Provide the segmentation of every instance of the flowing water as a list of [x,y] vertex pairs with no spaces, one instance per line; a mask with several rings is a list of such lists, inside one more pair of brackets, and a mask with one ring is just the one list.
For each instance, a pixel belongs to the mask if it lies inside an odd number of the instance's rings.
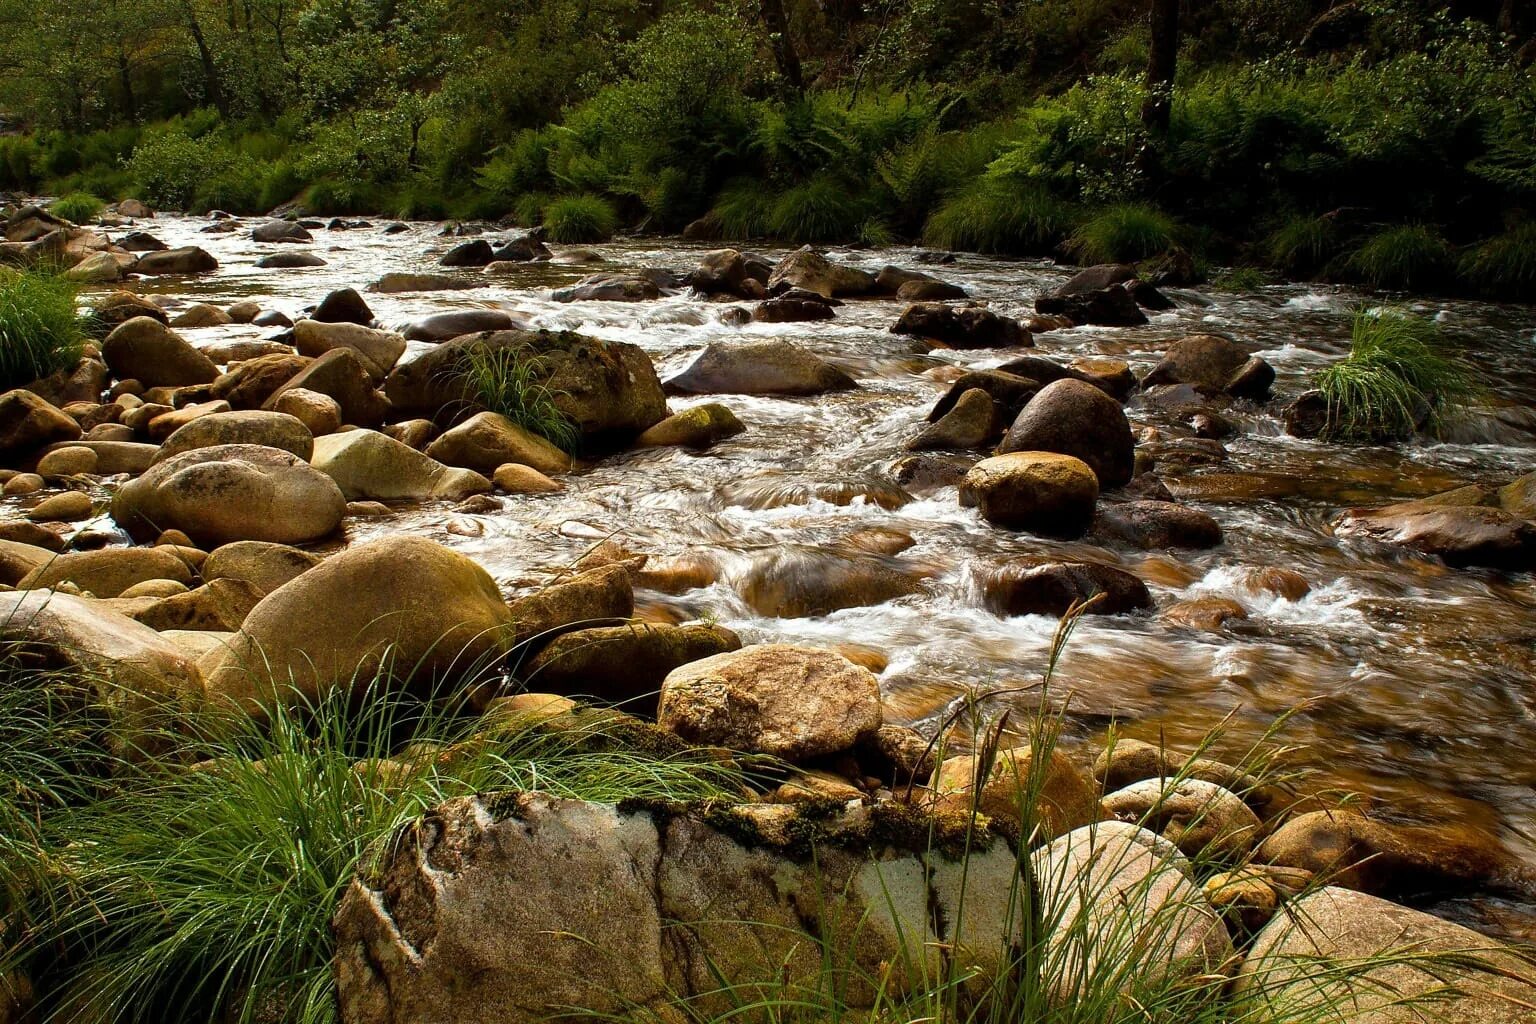
[[[350,540],[401,530],[428,536],[476,558],[511,592],[607,536],[663,565],[686,559],[712,566],[715,583],[678,594],[637,594],[648,615],[673,621],[713,617],[751,641],[777,640],[858,647],[888,662],[880,677],[891,719],[931,725],[964,693],[1039,682],[1057,623],[1042,616],[1000,618],[982,606],[977,575],[1018,555],[1089,555],[1118,562],[1145,578],[1160,606],[1195,595],[1233,598],[1250,616],[1215,633],[1176,628],[1152,616],[1089,617],[1075,630],[1052,689],[1069,700],[1071,741],[1088,742],[1116,720],[1128,735],[1186,745],[1221,726],[1220,749],[1240,751],[1292,711],[1278,738],[1299,747],[1292,759],[1370,797],[1383,815],[1405,821],[1459,820],[1487,830],[1534,867],[1536,860],[1536,731],[1536,591],[1531,576],[1450,570],[1430,560],[1335,536],[1329,525],[1343,508],[1432,494],[1467,482],[1502,483],[1536,466],[1536,310],[1465,302],[1415,301],[1470,353],[1485,378],[1487,407],[1444,443],[1395,447],[1331,445],[1285,437],[1275,414],[1282,402],[1232,411],[1240,430],[1220,451],[1160,459],[1160,472],[1175,497],[1215,516],[1227,539],[1212,551],[1151,553],[1054,541],[996,530],[959,505],[954,488],[907,496],[886,473],[942,392],[945,367],[996,367],[1018,351],[932,351],[888,331],[901,307],[892,300],[849,301],[829,323],[724,327],[717,305],[681,295],[647,303],[554,303],[549,290],[592,272],[647,267],[692,268],[703,248],[669,240],[596,246],[601,265],[529,265],[476,291],[365,296],[386,324],[476,304],[502,307],[541,327],[567,328],[644,347],[665,379],[711,340],[787,337],[850,370],[861,386],[849,393],[790,399],[725,396],[671,402],[724,401],[749,429],[703,454],[670,448],[619,454],[567,480],[564,494],[505,498],[500,512],[469,516],[445,506],[411,508],[392,518],[348,520]],[[1367,297],[1323,286],[1273,286],[1254,293],[1172,292],[1181,305],[1139,329],[1081,328],[1036,336],[1038,355],[1118,357],[1144,374],[1168,340],[1186,333],[1220,331],[1257,344],[1278,372],[1277,395],[1299,393],[1309,374],[1347,351],[1350,319]],[[240,234],[198,234],[206,222],[164,217],[144,226],[172,245],[199,244],[217,255],[222,269],[200,280],[143,281],[141,288],[222,303],[245,297],[295,316],[335,287],[363,287],[387,270],[430,270],[452,242],[430,224],[390,237],[377,228],[319,232],[311,249],[330,265],[312,270],[256,270],[254,260],[274,250]],[[811,573],[832,554],[894,568],[922,581],[918,594],[813,618],[764,617],[743,595],[749,571],[769,557]],[[887,263],[935,272],[1005,314],[1027,315],[1034,297],[1069,274],[1050,264],[962,256],[953,267],[921,266],[913,249],[829,254],[872,271]],[[1536,939],[1532,900],[1476,898],[1440,908],[1488,930]],[[1293,601],[1252,586],[1253,571],[1273,565],[1298,571],[1312,587]],[[1138,397],[1127,409],[1134,425],[1175,439],[1191,432]],[[255,327],[184,332],[195,342],[264,335]],[[1041,699],[1038,687],[1003,699],[1028,709]],[[903,534],[916,543],[894,555],[887,543]]]

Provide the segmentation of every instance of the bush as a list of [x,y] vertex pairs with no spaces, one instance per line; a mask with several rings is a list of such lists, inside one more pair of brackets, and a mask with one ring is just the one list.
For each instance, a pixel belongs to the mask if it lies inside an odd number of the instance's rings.
[[58,217],[76,224],[86,224],[99,217],[104,207],[103,202],[94,195],[84,192],[74,192],[59,199],[50,205],[49,211]]
[[461,370],[480,405],[486,409],[504,416],[525,429],[546,439],[568,452],[574,452],[581,439],[580,430],[558,406],[559,394],[546,383],[547,373],[542,359],[537,354],[504,348],[496,349],[472,348],[468,353]]
[[81,357],[85,336],[79,319],[76,287],[64,278],[46,273],[0,270],[0,390],[9,390],[76,365]]
[[1155,208],[1144,204],[1122,204],[1106,208],[1078,227],[1067,242],[1067,249],[1080,263],[1089,264],[1138,262],[1167,252],[1178,246],[1179,228],[1173,219]]
[[587,194],[557,198],[543,209],[542,222],[551,240],[560,243],[600,242],[610,239],[617,229],[618,217],[611,203],[599,196]]
[[1337,224],[1334,218],[1326,216],[1318,217],[1303,216],[1290,219],[1268,236],[1263,246],[1266,256],[1275,267],[1291,275],[1303,277],[1322,271],[1334,257],[1337,251]]
[[1060,243],[1070,224],[1070,207],[1040,186],[1007,178],[997,178],[989,176],[951,196],[928,219],[923,231],[924,244],[941,248],[1014,255],[1041,255],[1049,252]]
[[1431,433],[1438,432],[1444,421],[1471,400],[1474,392],[1470,368],[1457,356],[1445,352],[1445,343],[1435,322],[1400,310],[1361,311],[1353,319],[1350,356],[1318,374],[1315,383],[1327,402],[1327,424],[1322,435],[1329,439],[1392,440],[1410,438],[1420,427]]
[[1348,259],[1347,269],[1356,278],[1377,289],[1422,290],[1443,286],[1450,279],[1452,262],[1450,246],[1437,230],[1426,225],[1408,225],[1381,231],[1369,237]]
[[768,212],[767,225],[770,235],[799,243],[812,242],[845,242],[855,238],[867,216],[868,203],[856,195],[862,191],[835,174],[825,173],[783,191],[774,199]]
[[718,195],[710,216],[718,222],[722,238],[733,240],[745,240],[763,236],[768,233],[773,204],[772,198],[757,180],[741,179],[728,184]]
[[1468,249],[1459,260],[1459,272],[1463,278],[1482,293],[1495,297],[1528,300],[1536,295],[1536,222],[1522,225]]

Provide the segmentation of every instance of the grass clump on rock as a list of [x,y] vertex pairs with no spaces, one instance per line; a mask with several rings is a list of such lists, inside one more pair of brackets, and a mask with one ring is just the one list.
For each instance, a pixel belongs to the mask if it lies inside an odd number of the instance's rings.
[[85,337],[78,313],[76,287],[61,276],[38,272],[22,272],[0,269],[0,390],[9,390],[75,365],[80,359]]
[[1106,208],[1079,226],[1067,242],[1067,250],[1080,262],[1086,264],[1121,263],[1135,262],[1160,255],[1178,246],[1179,227],[1172,217],[1147,204],[1134,203],[1117,205]]
[[76,224],[85,224],[99,217],[104,207],[102,201],[92,194],[85,192],[73,192],[57,200],[50,205],[49,211],[58,217]]
[[470,391],[479,404],[488,410],[504,416],[519,426],[544,438],[567,452],[573,452],[581,442],[581,431],[559,407],[560,393],[547,383],[547,370],[542,358],[535,353],[510,348],[470,347],[461,365]]
[[551,201],[542,209],[542,222],[550,240],[559,243],[586,243],[606,241],[611,238],[617,229],[618,217],[611,203],[599,196],[587,194],[561,197]]
[[1350,356],[1319,374],[1315,383],[1327,403],[1327,421],[1323,436],[1334,439],[1379,440],[1410,438],[1419,428],[1433,433],[1472,398],[1474,391],[1471,369],[1457,356],[1446,351],[1446,344],[1434,322],[1397,309],[1378,311],[1361,310],[1353,319]]
[[1380,289],[1422,291],[1444,285],[1450,276],[1452,265],[1451,250],[1443,236],[1433,227],[1420,224],[1385,229],[1367,238],[1348,259],[1348,268],[1351,274],[1370,286]]
[[1536,222],[1527,223],[1472,247],[1463,253],[1459,262],[1460,275],[1470,284],[1484,294],[1515,299],[1527,298],[1536,292]]
[[1055,247],[1067,231],[1070,221],[1070,208],[1043,188],[1011,179],[982,178],[951,196],[928,217],[923,233],[923,241],[930,246],[992,254],[1043,254]]

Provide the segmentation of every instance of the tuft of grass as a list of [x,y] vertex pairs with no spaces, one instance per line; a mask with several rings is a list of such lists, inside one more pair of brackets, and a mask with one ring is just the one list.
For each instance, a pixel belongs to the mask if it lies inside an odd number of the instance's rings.
[[1338,245],[1336,219],[1326,216],[1298,216],[1290,219],[1268,236],[1263,247],[1270,262],[1279,269],[1291,275],[1304,277],[1319,272],[1335,257]]
[[546,439],[567,452],[574,452],[581,443],[580,428],[559,408],[560,393],[548,384],[548,369],[542,357],[535,353],[511,348],[471,347],[459,367],[470,392],[486,410],[501,414],[525,429]]
[[993,254],[1040,255],[1050,252],[1059,244],[1070,226],[1070,208],[1043,188],[1006,179],[984,178],[952,195],[929,216],[923,231],[923,242],[932,247]]
[[1536,222],[1529,222],[1470,248],[1460,257],[1459,270],[1461,277],[1482,293],[1501,298],[1527,298],[1536,293]]
[[55,274],[34,271],[22,272],[0,269],[0,390],[9,390],[76,365],[81,357],[85,338],[77,307],[77,290],[74,284]]
[[1445,284],[1452,272],[1452,256],[1450,246],[1439,232],[1428,225],[1418,224],[1386,229],[1370,236],[1350,256],[1347,263],[1348,270],[1361,281],[1375,288],[1387,290],[1420,291]]
[[1421,428],[1432,434],[1440,430],[1445,420],[1463,409],[1475,394],[1473,371],[1462,359],[1446,351],[1446,344],[1434,322],[1399,309],[1375,311],[1362,310],[1355,315],[1349,357],[1317,374],[1315,385],[1327,401],[1327,425],[1322,436],[1332,439],[1369,440],[1407,439]]
[[1068,252],[1082,264],[1130,263],[1152,258],[1177,247],[1180,230],[1174,219],[1152,206],[1140,203],[1115,205],[1105,208],[1083,223],[1073,232],[1066,245]]
[[88,192],[78,191],[65,196],[52,203],[48,210],[56,216],[75,224],[83,224],[93,221],[99,217],[104,207],[102,201]]
[[767,226],[770,233],[776,237],[798,243],[847,241],[857,237],[867,217],[868,203],[838,175],[828,173],[818,175],[805,182],[786,189],[774,199],[768,211]]
[[550,202],[542,211],[543,224],[551,241],[562,243],[584,243],[605,241],[611,238],[617,229],[618,216],[611,203],[599,196],[585,194],[558,198]]
[[1255,292],[1269,283],[1269,278],[1261,269],[1244,266],[1228,268],[1211,280],[1211,287],[1217,290],[1232,292]]
[[755,181],[746,179],[728,183],[719,194],[711,213],[720,225],[722,238],[734,240],[745,240],[763,236],[768,233],[773,206],[772,197]]

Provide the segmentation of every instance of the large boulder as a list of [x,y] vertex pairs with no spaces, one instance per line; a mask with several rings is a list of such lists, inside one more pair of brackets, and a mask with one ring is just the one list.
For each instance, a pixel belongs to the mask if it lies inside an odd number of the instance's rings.
[[1440,558],[1455,568],[1479,566],[1517,571],[1536,567],[1536,525],[1497,508],[1476,506],[1434,506],[1415,503],[1411,506],[1390,506],[1379,509],[1349,509],[1336,527],[1340,535],[1365,537]]
[[980,305],[970,304],[954,306],[941,302],[918,302],[908,307],[891,329],[893,333],[934,339],[954,348],[965,349],[1032,346],[1032,335],[1016,320],[1002,316]]
[[1145,325],[1148,321],[1138,302],[1133,282],[1122,282],[1100,289],[1080,292],[1070,295],[1043,295],[1036,298],[1035,307],[1037,313],[1050,316],[1066,316],[1073,324],[1117,327]]
[[1102,489],[1117,488],[1129,482],[1134,473],[1135,445],[1129,422],[1120,404],[1096,387],[1078,380],[1060,379],[1041,389],[1014,421],[999,448],[1000,455],[1015,452],[1054,452],[1079,458],[1093,470]]
[[1528,1024],[1536,1013],[1536,964],[1526,954],[1449,921],[1347,889],[1328,886],[1303,896],[1265,926],[1250,948],[1234,984],[1234,1016],[1260,1024],[1281,1024],[1328,1019],[1346,1020],[1351,1024],[1418,1024],[1432,1020],[1458,1024]]
[[1206,394],[1226,393],[1239,398],[1262,399],[1267,397],[1275,378],[1275,371],[1268,363],[1231,339],[1215,335],[1199,334],[1180,339],[1169,346],[1162,359],[1141,382],[1144,389],[1162,385],[1187,384]]
[[972,467],[960,484],[959,498],[962,506],[975,506],[989,523],[1005,528],[1067,538],[1082,536],[1092,522],[1099,489],[1098,478],[1086,463],[1069,455],[1050,452],[1028,451],[1005,454],[982,460]]
[[320,557],[289,545],[258,541],[237,541],[214,548],[200,567],[200,576],[208,582],[224,579],[236,580],[251,584],[263,595],[272,592],[321,562]]
[[865,271],[834,264],[809,246],[805,246],[783,258],[774,268],[767,282],[768,291],[774,294],[793,288],[814,292],[829,298],[870,293],[876,289],[876,276]]
[[1173,843],[1186,855],[1209,860],[1240,861],[1250,853],[1261,834],[1262,824],[1253,810],[1237,795],[1209,781],[1194,778],[1167,780],[1158,778],[1139,781],[1104,797],[1103,806],[1111,816],[1152,830]]
[[155,547],[119,548],[60,553],[16,583],[19,590],[55,589],[60,583],[68,582],[99,598],[115,598],[134,585],[150,580],[170,580],[189,586],[194,578],[186,561],[165,548]]
[[740,638],[723,627],[711,625],[675,626],[633,622],[614,626],[594,626],[566,632],[550,640],[518,673],[529,685],[543,691],[589,698],[622,706],[636,713],[654,713],[662,684],[669,674],[684,665],[741,648]]
[[651,361],[642,349],[632,344],[599,340],[570,332],[499,331],[456,338],[394,368],[383,386],[396,419],[423,417],[446,423],[463,419],[483,408],[470,372],[476,363],[503,363],[509,371],[518,365],[529,370],[534,382],[548,387],[556,407],[577,427],[586,445],[600,447],[624,443],[667,416],[665,397]]
[[251,410],[225,412],[199,417],[178,428],[165,439],[153,461],[159,463],[188,451],[220,445],[259,445],[289,452],[306,462],[312,455],[314,440],[310,430],[297,418],[282,413]]
[[271,219],[251,229],[251,237],[254,241],[268,243],[305,243],[313,241],[313,237],[308,230],[295,221],[280,219]]
[[661,689],[658,724],[691,742],[772,755],[794,762],[848,750],[881,727],[880,691],[874,674],[832,651],[782,644],[766,644],[722,654],[686,665],[668,674]]
[[[965,977],[983,991],[1011,983],[1012,947],[1027,915],[1016,854],[982,825],[969,828],[894,805],[844,808],[711,804],[614,807],[524,793],[452,800],[397,836],[377,864],[351,882],[335,919],[338,1004],[344,1024],[537,1024],[574,1006],[603,1018],[667,1016],[681,1001],[694,1010],[728,1015],[745,992],[812,991],[826,980],[825,949],[838,950],[839,1003],[857,1013],[922,992],[936,975]],[[722,993],[721,977],[740,989]]]
[[209,386],[208,393],[211,398],[226,401],[236,410],[260,409],[284,385],[295,377],[314,360],[292,353],[273,353],[244,360],[232,366]]
[[133,266],[133,271],[140,274],[156,276],[161,275],[188,275],[210,272],[218,269],[218,261],[205,250],[194,246],[188,246],[163,251],[149,252],[142,255]]
[[406,339],[400,334],[390,331],[383,331],[345,322],[332,323],[305,319],[295,323],[293,330],[294,346],[301,355],[319,357],[334,349],[343,348],[354,351],[369,370],[374,381],[382,381],[406,350]]
[[857,387],[854,380],[844,371],[805,349],[787,341],[771,340],[738,344],[710,343],[683,371],[665,381],[667,392],[679,394],[733,393],[769,395],[814,395]]
[[74,441],[82,436],[81,428],[75,420],[39,396],[28,390],[16,389],[0,395],[0,459],[10,461],[25,456],[54,443]]
[[416,501],[435,499],[456,501],[491,489],[490,481],[473,470],[447,467],[431,457],[377,431],[358,429],[327,435],[315,440],[312,466],[333,480],[347,500]]
[[1041,564],[1017,563],[1004,566],[984,578],[983,588],[988,606],[1000,615],[1045,615],[1057,619],[1074,606],[1093,600],[1087,611],[1093,614],[1119,614],[1151,608],[1153,603],[1148,587],[1139,577],[1122,569],[1096,562],[1052,562]]
[[444,685],[496,673],[512,639],[511,614],[492,578],[473,560],[421,537],[391,536],[346,549],[270,593],[258,603],[230,643],[200,660],[210,699],[256,709],[301,698],[312,701],[337,691],[377,698],[390,688],[406,688],[425,695]]
[[167,529],[180,529],[200,545],[215,545],[241,540],[262,540],[280,543],[304,543],[332,534],[344,517],[346,500],[334,481],[290,452],[256,445],[235,444],[194,449],[160,463],[120,488],[112,500],[112,517],[135,537],[147,541]]
[[431,314],[410,322],[400,331],[407,340],[437,343],[470,334],[491,331],[509,330],[519,326],[509,314],[499,309],[487,308],[473,308]]
[[314,359],[272,392],[263,407],[270,410],[285,391],[301,389],[329,396],[338,403],[344,423],[365,427],[380,424],[388,408],[388,401],[378,392],[372,367],[350,348],[335,348]]
[[425,454],[447,465],[468,468],[490,478],[500,466],[510,463],[526,465],[545,473],[568,472],[573,465],[570,456],[546,439],[520,426],[499,413],[482,412],[444,432],[427,447]]
[[929,784],[933,792],[951,806],[964,805],[992,818],[1028,826],[1029,833],[1020,838],[1032,847],[1107,817],[1087,776],[1061,751],[1052,749],[1044,766],[1035,765],[1035,752],[1027,745],[999,750],[986,778],[978,790],[977,777],[980,767],[976,753],[948,758],[938,765]]
[[176,387],[212,383],[220,376],[217,367],[210,359],[158,320],[147,317],[137,317],[118,326],[105,338],[101,355],[117,378],[137,380],[146,387]]
[[375,320],[374,314],[360,294],[353,288],[345,288],[328,293],[309,315],[310,320],[327,323],[351,323],[363,326],[371,326]]

